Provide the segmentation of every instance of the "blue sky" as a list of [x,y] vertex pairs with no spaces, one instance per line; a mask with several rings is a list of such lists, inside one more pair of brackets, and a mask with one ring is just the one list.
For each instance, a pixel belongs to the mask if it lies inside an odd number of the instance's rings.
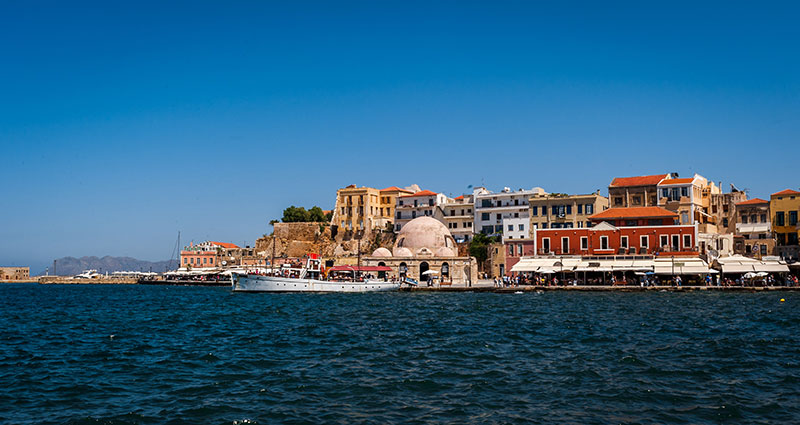
[[0,3],[0,133],[4,203],[0,219],[0,263],[30,265],[37,270],[60,256],[115,255],[158,261],[170,256],[179,229],[184,242],[209,239],[251,244],[288,205],[332,207],[336,189],[353,183],[378,187],[412,185],[456,195],[482,183],[491,189],[543,186],[547,191],[584,193],[606,188],[612,177],[674,171],[686,176],[696,172],[727,186],[731,182],[759,197],[798,184],[796,165],[800,127],[800,8],[797,3],[597,2],[141,2],[32,2]]

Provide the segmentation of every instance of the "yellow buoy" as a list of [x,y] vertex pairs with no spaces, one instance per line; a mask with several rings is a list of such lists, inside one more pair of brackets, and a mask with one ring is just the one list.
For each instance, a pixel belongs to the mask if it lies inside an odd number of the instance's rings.
[[781,298],[780,301],[781,302],[785,302],[785,299]]

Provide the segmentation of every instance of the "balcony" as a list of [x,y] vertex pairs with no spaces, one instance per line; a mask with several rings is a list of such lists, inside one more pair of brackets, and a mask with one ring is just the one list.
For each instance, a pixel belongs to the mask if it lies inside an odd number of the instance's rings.
[[755,233],[767,233],[771,232],[771,227],[770,223],[736,223],[736,233],[740,234]]

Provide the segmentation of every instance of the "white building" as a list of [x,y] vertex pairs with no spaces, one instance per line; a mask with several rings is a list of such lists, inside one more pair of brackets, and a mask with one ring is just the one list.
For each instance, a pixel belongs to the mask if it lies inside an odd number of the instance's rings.
[[473,195],[469,194],[460,196],[453,199],[448,199],[446,203],[440,205],[440,210],[435,213],[434,217],[446,225],[456,242],[465,242],[471,240],[473,233],[474,212]]
[[490,192],[481,186],[473,190],[474,204],[474,232],[490,235],[502,235],[504,241],[511,239],[521,239],[529,237],[529,208],[528,199],[535,195],[546,195],[544,189],[538,187],[528,190],[521,189],[514,191],[507,187],[500,192]]
[[441,193],[437,193],[427,190],[408,195],[402,195],[397,198],[395,209],[394,229],[396,233],[400,231],[405,224],[418,217],[426,216],[433,217],[437,208],[448,202],[447,196]]

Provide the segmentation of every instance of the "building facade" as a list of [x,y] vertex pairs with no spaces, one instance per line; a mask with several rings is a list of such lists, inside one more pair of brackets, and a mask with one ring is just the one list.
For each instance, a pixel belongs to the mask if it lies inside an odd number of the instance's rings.
[[437,210],[444,204],[448,202],[447,196],[442,193],[436,193],[428,190],[424,190],[413,194],[402,195],[397,198],[395,208],[394,231],[399,232],[408,223],[412,220],[418,217],[434,217]]
[[709,213],[716,218],[718,233],[723,234],[735,234],[737,221],[736,212],[736,205],[747,200],[746,192],[740,191],[731,184],[731,192],[711,194],[710,203],[710,209]]
[[221,267],[229,265],[229,261],[225,259],[227,256],[227,251],[230,250],[240,249],[236,244],[211,241],[207,241],[199,244],[190,243],[190,245],[183,248],[180,254],[180,268],[185,269],[214,268]]
[[0,267],[0,280],[25,280],[30,278],[29,267]]
[[533,235],[533,229],[564,228],[582,228],[591,226],[589,217],[595,214],[606,210],[609,206],[609,199],[597,193],[582,195],[549,194],[535,195],[529,198],[529,214],[530,220],[529,235]]
[[630,177],[619,177],[614,179],[608,188],[610,207],[615,208],[637,207],[658,206],[658,185],[663,181],[674,177],[674,174],[659,174],[655,175]]
[[800,225],[798,225],[798,214],[800,211],[800,192],[791,189],[787,189],[771,195],[769,207],[772,219],[772,227],[777,243],[776,254],[787,260],[796,260],[800,259],[800,246],[798,246],[798,241],[800,233]]
[[736,230],[734,242],[734,253],[750,257],[761,258],[769,255],[773,255],[775,248],[775,242],[772,231],[770,215],[770,202],[762,199],[755,198],[750,200],[741,202],[736,205]]
[[380,214],[381,203],[380,200],[380,191],[374,188],[366,187],[358,187],[355,185],[350,185],[337,191],[337,198],[331,222],[332,228],[336,228],[338,232],[361,232],[378,228],[385,223]]
[[532,196],[546,194],[544,189],[537,187],[530,190],[524,190],[512,191],[507,187],[500,192],[489,192],[484,187],[474,188],[473,194],[474,200],[474,221],[473,232],[489,235],[502,235],[502,240],[529,238],[530,217],[529,212],[529,200]]
[[413,190],[393,186],[379,190],[380,192],[378,217],[376,220],[376,227],[383,229],[393,227],[395,214],[395,207],[397,203],[397,199],[401,196],[414,194]]
[[711,196],[722,193],[717,185],[696,173],[692,178],[674,178],[661,180],[658,184],[658,206],[677,213],[681,224],[687,225],[697,224],[699,233],[718,233],[717,218],[710,213]]
[[448,199],[445,203],[441,204],[440,214],[435,213],[434,217],[443,222],[447,227],[457,243],[467,242],[471,239],[473,234],[474,212],[473,213],[474,204],[473,195],[470,194],[457,197],[453,199]]

